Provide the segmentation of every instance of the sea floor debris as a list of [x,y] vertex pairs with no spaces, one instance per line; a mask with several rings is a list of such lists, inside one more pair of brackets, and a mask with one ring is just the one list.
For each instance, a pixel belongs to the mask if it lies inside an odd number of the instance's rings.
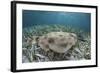
[[[41,62],[56,61],[62,61],[67,60],[65,61],[70,60],[87,60],[91,59],[91,39],[90,34],[91,33],[87,32],[86,33],[81,30],[80,30],[67,26],[58,25],[56,26],[57,25],[49,26],[50,25],[42,27],[40,25],[38,26],[34,26],[29,28],[25,28],[23,29],[23,33],[22,40],[23,38],[22,45],[23,45],[22,48],[22,61],[23,63],[36,62]],[[55,52],[51,50],[47,52],[46,52],[42,49],[41,48],[41,47],[36,44],[38,43],[33,44],[29,43],[31,42],[31,38],[33,40],[31,37],[34,36],[40,36],[46,34],[50,32],[54,32],[52,31],[59,31],[57,32],[61,31],[66,32],[71,32],[77,34],[77,35],[82,34],[82,35],[86,41],[78,40],[78,41],[75,47],[73,47],[65,53],[62,54],[58,53]]]

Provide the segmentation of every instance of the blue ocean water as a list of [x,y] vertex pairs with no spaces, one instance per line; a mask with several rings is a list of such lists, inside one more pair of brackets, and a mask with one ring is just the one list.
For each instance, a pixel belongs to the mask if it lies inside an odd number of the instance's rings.
[[58,24],[65,25],[69,25],[75,28],[78,28],[76,27],[80,28],[80,29],[85,31],[90,32],[91,26],[91,14],[89,13],[85,13],[71,12],[63,12],[49,11],[42,11],[28,10],[23,10],[23,14],[22,12],[23,16],[23,28],[26,27],[30,27],[36,25],[51,25]]

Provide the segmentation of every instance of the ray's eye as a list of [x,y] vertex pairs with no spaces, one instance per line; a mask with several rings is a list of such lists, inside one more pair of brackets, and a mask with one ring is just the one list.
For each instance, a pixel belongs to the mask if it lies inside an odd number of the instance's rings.
[[54,43],[54,39],[53,38],[49,38],[48,41],[48,43]]

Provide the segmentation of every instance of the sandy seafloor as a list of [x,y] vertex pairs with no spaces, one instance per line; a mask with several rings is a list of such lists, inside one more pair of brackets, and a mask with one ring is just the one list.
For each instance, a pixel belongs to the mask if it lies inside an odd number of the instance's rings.
[[[87,32],[78,28],[73,28],[75,27],[69,26],[67,24],[67,26],[59,24],[55,25],[57,24],[53,25],[37,25],[25,28],[23,28],[22,37],[22,61],[23,63],[36,62],[40,62],[55,61],[62,61],[67,60],[65,61],[72,60],[87,60],[91,59],[91,39],[90,32]],[[68,51],[66,54],[61,54],[51,51],[48,53],[47,53],[42,49],[41,48],[41,47],[36,44],[33,44],[29,43],[32,41],[32,37],[35,36],[41,36],[46,34],[50,32],[55,32],[53,31],[57,32],[61,32],[59,31],[73,33],[77,35],[79,39],[74,47],[69,50]],[[29,42],[27,42],[28,40]]]

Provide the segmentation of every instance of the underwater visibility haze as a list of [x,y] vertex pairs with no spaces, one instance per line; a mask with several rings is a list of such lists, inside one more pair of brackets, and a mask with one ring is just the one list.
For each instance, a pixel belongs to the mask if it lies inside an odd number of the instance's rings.
[[75,28],[76,27],[77,29],[77,27],[81,29],[86,31],[90,31],[91,23],[91,14],[90,13],[86,13],[72,12],[63,12],[49,11],[41,11],[27,10],[23,10],[23,27],[30,27],[34,25],[52,25],[56,24],[69,25],[74,27]]

